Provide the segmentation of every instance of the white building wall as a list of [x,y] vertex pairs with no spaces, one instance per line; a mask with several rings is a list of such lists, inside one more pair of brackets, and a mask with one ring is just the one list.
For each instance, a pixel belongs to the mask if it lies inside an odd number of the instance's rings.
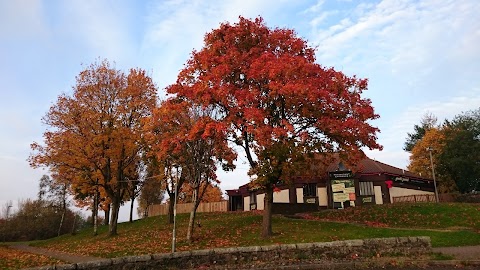
[[407,196],[412,195],[418,195],[427,194],[432,195],[435,193],[433,192],[425,191],[412,189],[395,187],[393,187],[389,189],[390,197],[390,202],[393,202],[393,197]]
[[250,211],[250,197],[245,197],[243,198],[244,200],[244,211]]
[[273,202],[276,203],[289,203],[289,190],[287,189],[283,190],[279,191],[281,192],[274,192],[273,195]]
[[318,188],[317,189],[317,194],[319,201],[319,206],[328,206],[328,201],[327,188],[325,187],[320,187]]
[[297,199],[297,203],[304,203],[303,196],[303,188],[297,188],[296,191]]
[[257,198],[257,210],[264,210],[264,199],[265,195],[263,192],[262,194],[258,194],[256,200]]
[[375,198],[375,203],[378,204],[383,204],[383,201],[382,190],[381,186],[374,186]]

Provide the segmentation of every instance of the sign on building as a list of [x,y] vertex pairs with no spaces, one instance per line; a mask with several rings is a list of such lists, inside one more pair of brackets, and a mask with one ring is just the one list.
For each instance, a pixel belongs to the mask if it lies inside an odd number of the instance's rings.
[[353,175],[351,171],[337,171],[335,172],[330,172],[329,175],[332,194],[333,206],[335,208],[343,208],[351,206],[355,206],[356,192],[355,186],[355,182],[353,178]]

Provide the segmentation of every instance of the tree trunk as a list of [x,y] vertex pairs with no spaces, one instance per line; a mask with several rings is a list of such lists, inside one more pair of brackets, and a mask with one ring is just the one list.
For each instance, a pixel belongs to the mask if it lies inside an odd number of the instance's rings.
[[71,232],[71,235],[75,235],[76,233],[76,224],[77,214],[74,214],[74,218]]
[[273,195],[273,187],[270,185],[268,185],[265,190],[264,205],[263,219],[262,226],[262,237],[266,238],[272,236],[272,220],[271,222],[272,217]]
[[98,197],[99,199],[98,190],[94,196],[94,199],[92,213],[92,218],[94,231],[93,235],[95,236],[98,235],[98,204],[99,206],[98,200],[99,202]]
[[106,205],[105,215],[104,224],[106,225],[110,224],[110,217],[111,209],[111,205],[110,203]]
[[192,211],[190,213],[189,223],[188,227],[187,236],[187,241],[190,243],[192,243],[192,241],[194,229],[196,213],[196,210],[198,206],[195,202],[193,205]]
[[62,227],[63,225],[64,220],[66,212],[66,207],[64,206],[62,210],[62,214],[58,230],[57,236],[60,236]]
[[119,212],[120,204],[120,200],[117,198],[113,198],[111,206],[112,206],[111,213],[111,217],[109,225],[109,236],[114,236],[118,234],[117,231],[118,216]]
[[66,192],[67,188],[66,184],[63,185],[62,194],[62,213],[61,220],[60,222],[57,236],[60,236],[62,227],[63,225],[66,212],[67,209],[66,204]]
[[168,222],[169,224],[173,224],[174,222],[174,209],[175,193],[169,193],[169,197],[170,197],[169,201],[168,216]]
[[133,221],[133,217],[134,203],[135,197],[132,196],[131,201],[130,211],[129,222],[132,223]]
[[190,215],[188,228],[187,235],[187,240],[190,244],[192,242],[194,227],[195,223],[196,211],[199,205],[200,201],[198,194],[198,191],[199,187],[198,187],[193,190],[192,198],[193,196],[193,206]]

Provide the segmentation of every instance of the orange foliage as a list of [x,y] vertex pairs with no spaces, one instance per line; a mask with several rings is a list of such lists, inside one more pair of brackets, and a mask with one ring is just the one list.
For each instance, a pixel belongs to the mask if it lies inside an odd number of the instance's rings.
[[434,164],[438,164],[438,159],[442,152],[443,148],[445,145],[445,136],[443,132],[438,128],[429,128],[426,132],[422,139],[418,141],[411,151],[410,162],[408,166],[408,170],[429,178],[433,178],[432,173],[430,157],[430,153],[427,149],[432,148],[432,157]]
[[[192,201],[199,203],[199,198],[202,193],[200,187],[207,187],[211,183],[217,183],[216,173],[217,165],[221,165],[224,170],[234,169],[233,162],[236,158],[236,153],[229,147],[227,139],[227,129],[223,122],[216,120],[216,111],[208,107],[198,106],[182,99],[170,98],[155,109],[152,116],[147,123],[145,127],[147,131],[146,140],[150,145],[150,152],[163,167],[164,180],[166,190],[169,195],[169,222],[173,222],[173,196],[176,185],[179,189],[192,188]],[[189,227],[193,228],[195,206]],[[187,238],[191,237],[193,229],[190,229]],[[187,182],[189,187],[185,187],[184,182]]]
[[127,179],[137,179],[136,170],[143,147],[142,143],[143,131],[143,119],[151,114],[152,110],[156,103],[156,87],[152,81],[142,69],[132,69],[126,74],[110,66],[109,62],[105,60],[100,63],[96,63],[89,66],[77,76],[72,95],[62,94],[42,120],[49,128],[44,134],[44,145],[33,143],[31,147],[34,152],[29,159],[32,166],[46,166],[53,170],[62,170],[70,172],[72,185],[77,193],[91,196],[93,190],[99,188],[112,203],[111,233],[116,235],[116,224],[118,216],[118,209],[125,196],[127,185]]
[[[206,182],[216,181],[216,177],[215,172],[219,163],[225,168],[232,169],[236,155],[228,145],[226,138],[226,128],[223,123],[217,121],[212,118],[214,112],[208,109],[193,106],[187,102],[175,99],[169,99],[156,108],[146,126],[147,134],[145,138],[149,143],[151,147],[151,153],[160,161],[168,165],[166,169],[173,167],[180,168],[181,174],[181,179],[191,182],[197,181],[201,178],[207,178]],[[163,179],[167,180],[170,178],[166,177]]]
[[[221,189],[217,186],[215,186],[210,183],[208,183],[204,193],[203,194],[200,199],[200,201],[205,203],[210,202],[219,202],[224,200]],[[180,192],[180,194],[182,194],[179,199],[179,202],[186,203],[191,203],[192,201],[193,194],[193,190],[191,185],[185,185]],[[201,192],[205,187],[205,183],[201,183],[203,184],[199,187]]]
[[440,174],[438,168],[439,162],[439,158],[441,155],[446,143],[445,130],[448,127],[438,128],[432,127],[426,131],[424,136],[415,145],[411,150],[410,163],[407,168],[411,171],[427,178],[433,179],[431,162],[430,157],[430,151],[427,149],[431,149],[432,158],[439,192],[443,193],[455,191],[456,187],[455,182],[450,177]]

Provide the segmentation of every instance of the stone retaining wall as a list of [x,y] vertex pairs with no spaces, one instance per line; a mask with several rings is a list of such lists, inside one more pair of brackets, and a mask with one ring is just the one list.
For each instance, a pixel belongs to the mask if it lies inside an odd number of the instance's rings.
[[227,268],[247,268],[251,265],[274,262],[281,266],[283,262],[309,260],[342,261],[349,260],[353,258],[370,258],[378,254],[382,256],[417,256],[431,252],[431,243],[429,237],[401,237],[397,238],[382,238],[359,240],[352,240],[332,242],[292,244],[227,248],[206,250],[200,250],[160,254],[124,257],[81,263],[38,268],[34,269],[59,269],[63,270],[72,269],[106,269],[110,270],[129,269],[192,269],[209,266],[215,266]]

